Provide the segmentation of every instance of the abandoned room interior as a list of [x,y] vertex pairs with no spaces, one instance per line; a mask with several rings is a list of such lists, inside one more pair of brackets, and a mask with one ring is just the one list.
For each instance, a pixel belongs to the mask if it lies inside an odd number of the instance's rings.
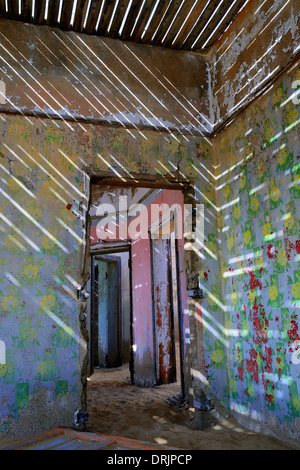
[[126,367],[130,386],[146,390],[177,384],[177,398],[192,409],[194,430],[203,430],[230,417],[247,429],[298,447],[300,440],[300,229],[298,216],[300,192],[300,147],[299,143],[300,99],[299,1],[289,0],[0,0],[0,254],[0,441],[38,434],[58,427],[77,428],[86,425],[88,385],[93,374]]

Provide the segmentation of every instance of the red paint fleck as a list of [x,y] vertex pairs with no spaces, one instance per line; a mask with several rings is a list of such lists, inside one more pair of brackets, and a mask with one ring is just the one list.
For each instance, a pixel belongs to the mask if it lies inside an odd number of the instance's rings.
[[276,255],[275,253],[276,253],[275,249],[273,252],[271,252],[274,248],[275,247],[271,244],[270,243],[267,247],[267,254],[269,258],[269,259],[273,259],[277,256]]
[[254,287],[258,287],[262,288],[261,282],[257,279],[255,277],[254,273],[252,271],[248,271],[250,275],[250,289],[253,290],[256,288]]
[[72,206],[72,204],[69,204],[66,206],[67,210],[71,210]]
[[254,374],[252,376],[252,377],[254,381],[258,384],[259,379],[258,378],[258,372],[257,357],[257,353],[255,349],[251,349],[253,350],[250,350],[250,360],[246,359],[247,363],[247,372]]
[[271,404],[273,402],[274,398],[274,396],[270,394],[266,394],[265,396],[266,400],[267,401]]
[[205,271],[204,273],[204,276],[207,281],[208,279],[208,275]]
[[296,250],[297,254],[300,254],[300,240],[297,240],[295,243]]

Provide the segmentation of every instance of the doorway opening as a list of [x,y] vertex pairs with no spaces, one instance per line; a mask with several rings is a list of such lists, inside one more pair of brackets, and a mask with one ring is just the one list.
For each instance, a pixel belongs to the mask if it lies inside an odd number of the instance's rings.
[[[188,330],[188,297],[184,265],[184,238],[177,235],[175,216],[173,211],[168,233],[164,229],[164,236],[152,237],[152,225],[160,225],[164,218],[164,211],[174,205],[183,209],[185,185],[180,184],[160,186],[156,184],[122,185],[118,182],[109,183],[91,179],[90,222],[90,255],[91,259],[90,294],[90,318],[88,318],[90,345],[90,361],[89,374],[90,380],[95,370],[99,373],[114,369],[119,371],[127,364],[130,376],[130,384],[140,387],[153,387],[173,384],[181,397],[186,397],[186,387],[184,365],[187,340],[184,336]],[[108,239],[99,238],[99,226],[100,222],[109,234]],[[155,205],[160,208],[154,221],[152,217],[152,209]],[[127,203],[126,216],[124,218],[124,197]],[[125,219],[126,228],[124,237],[124,225],[121,232],[121,226]],[[127,298],[127,312],[124,311],[124,302]],[[127,281],[123,281],[126,271]]]

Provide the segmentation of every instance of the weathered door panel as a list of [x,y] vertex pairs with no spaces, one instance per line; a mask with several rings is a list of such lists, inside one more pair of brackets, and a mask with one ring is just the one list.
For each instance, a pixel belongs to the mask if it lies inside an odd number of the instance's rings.
[[104,367],[119,367],[122,363],[122,350],[121,346],[122,338],[121,315],[121,261],[119,257],[115,256],[102,255],[104,256],[95,256],[93,263],[93,269],[92,284],[93,282],[92,294],[93,298],[92,303],[92,314],[91,337],[95,339],[91,343],[92,350],[90,355],[93,367],[98,365]]
[[176,377],[176,371],[174,341],[173,307],[172,300],[172,282],[170,244],[169,239],[151,239],[151,246],[152,282],[154,315],[156,372],[157,384],[167,384],[175,381]]
[[150,385],[156,383],[154,351],[154,347],[153,340],[154,340],[152,302],[151,277],[150,248],[150,243],[149,239],[137,239],[132,243],[131,250],[131,268],[132,290],[132,315],[133,319],[132,323],[133,349],[134,383],[142,385]]

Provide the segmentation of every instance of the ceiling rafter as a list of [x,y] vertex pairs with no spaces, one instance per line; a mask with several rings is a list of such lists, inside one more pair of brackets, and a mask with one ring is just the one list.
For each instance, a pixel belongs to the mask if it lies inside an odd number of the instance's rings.
[[83,33],[109,37],[126,41],[130,40],[142,44],[148,44],[183,50],[208,49],[222,35],[228,26],[234,19],[247,0],[0,0],[0,17],[31,23],[42,24]]

